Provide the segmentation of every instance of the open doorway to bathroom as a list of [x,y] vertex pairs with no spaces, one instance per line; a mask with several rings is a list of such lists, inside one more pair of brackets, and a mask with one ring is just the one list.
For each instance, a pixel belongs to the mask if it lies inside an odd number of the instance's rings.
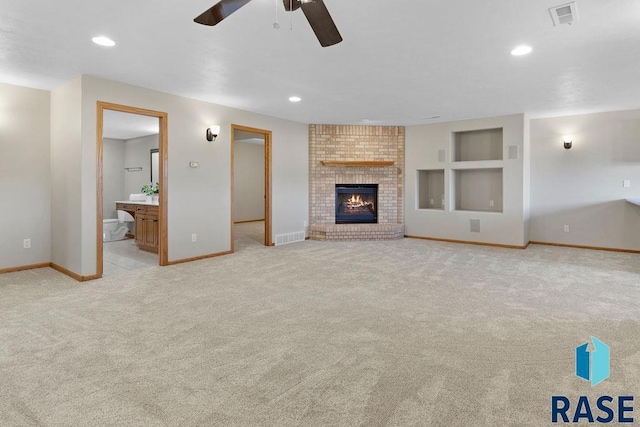
[[97,257],[97,277],[116,275],[157,265],[167,265],[167,224],[166,220],[167,190],[166,168],[167,160],[167,113],[158,112],[114,104],[98,102],[97,133]]
[[271,131],[246,127],[238,125],[232,125],[231,154],[232,205],[231,220],[231,233],[232,251],[241,250],[255,246],[272,246],[271,233]]

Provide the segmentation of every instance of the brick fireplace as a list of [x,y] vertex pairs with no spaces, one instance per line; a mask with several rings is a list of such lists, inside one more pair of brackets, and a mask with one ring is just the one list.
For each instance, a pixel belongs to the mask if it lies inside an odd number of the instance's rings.
[[[404,171],[404,127],[390,126],[315,125],[309,126],[310,217],[309,237],[313,240],[373,240],[402,238],[404,233],[403,221]],[[336,223],[336,187],[357,185],[377,186],[376,223]]]

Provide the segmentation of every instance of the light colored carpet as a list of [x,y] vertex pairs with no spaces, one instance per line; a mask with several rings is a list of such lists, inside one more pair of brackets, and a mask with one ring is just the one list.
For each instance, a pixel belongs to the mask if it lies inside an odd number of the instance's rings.
[[[521,251],[404,239],[399,241],[326,243],[310,241],[272,248],[250,244],[233,255],[169,267],[153,267],[121,276],[80,284],[48,268],[0,275],[0,425],[274,425],[334,425],[549,426],[551,395],[634,395],[640,401],[640,264],[637,255],[537,246]],[[593,335],[611,346],[611,377],[596,387],[574,376],[574,349]]]
[[252,222],[240,223],[234,225],[234,244],[236,252],[241,252],[250,248],[257,249],[264,246],[264,228],[265,224],[264,221],[256,221]]

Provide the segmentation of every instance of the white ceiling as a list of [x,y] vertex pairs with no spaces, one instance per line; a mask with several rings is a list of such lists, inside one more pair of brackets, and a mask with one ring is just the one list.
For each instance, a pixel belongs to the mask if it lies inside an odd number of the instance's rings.
[[265,139],[263,135],[258,133],[251,132],[239,130],[234,130],[234,142],[241,142],[253,144],[264,145]]
[[103,115],[103,137],[117,139],[126,140],[159,133],[159,119],[154,117],[108,110],[104,110]]
[[[196,25],[192,20],[217,0],[195,0],[176,2],[149,0],[97,0],[91,1],[59,0],[3,0],[0,18],[0,82],[49,89],[82,73],[305,123],[360,123],[406,125],[526,112],[534,117],[635,108],[640,107],[640,2],[636,0],[577,0],[580,21],[571,26],[554,27],[547,8],[561,4],[564,0],[324,0],[345,40],[334,47],[321,48],[301,11],[286,14],[280,0],[254,0],[215,27]],[[117,42],[115,49],[96,46],[90,40],[95,35],[107,35]],[[511,57],[510,50],[521,42],[533,46],[533,53],[524,57]],[[304,99],[296,105],[287,100],[292,94]],[[275,31],[276,10],[280,29]]]

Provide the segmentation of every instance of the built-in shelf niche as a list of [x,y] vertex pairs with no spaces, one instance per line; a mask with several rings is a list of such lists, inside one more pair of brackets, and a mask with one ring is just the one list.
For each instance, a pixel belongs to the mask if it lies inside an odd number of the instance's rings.
[[453,144],[453,160],[456,162],[493,160],[503,160],[503,128],[495,128],[493,129],[487,129],[458,132],[453,132],[452,136]]
[[444,169],[440,169],[436,170],[417,170],[417,209],[429,209],[444,210],[445,178],[445,173]]
[[503,212],[503,168],[484,168],[482,169],[461,169],[452,171],[452,180],[454,196],[454,210],[461,211],[466,211]]

